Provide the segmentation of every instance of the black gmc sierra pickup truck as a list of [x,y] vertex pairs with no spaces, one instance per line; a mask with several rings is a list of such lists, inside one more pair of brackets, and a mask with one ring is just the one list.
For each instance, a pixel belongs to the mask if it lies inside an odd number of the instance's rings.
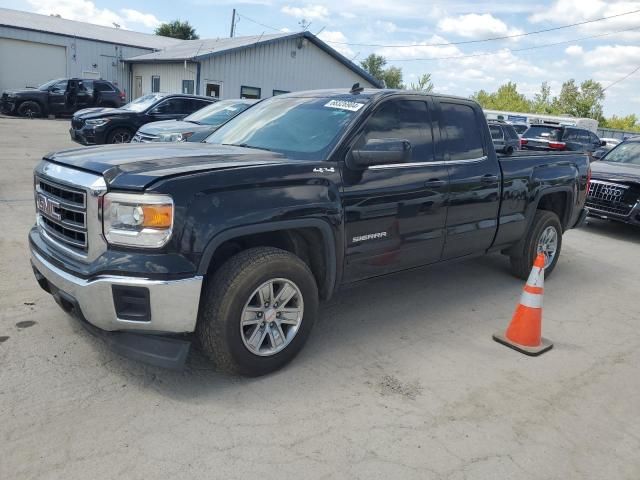
[[495,252],[509,255],[515,275],[526,278],[537,252],[545,252],[547,275],[557,264],[564,231],[582,223],[590,173],[588,157],[584,154],[536,152],[497,157],[481,107],[469,99],[391,90],[364,90],[354,85],[353,89],[291,93],[264,100],[224,125],[203,143],[121,145],[83,148],[48,154],[35,169],[36,225],[28,235],[36,281],[65,308],[122,354],[158,365],[173,367],[183,364],[193,337],[222,370],[257,376],[278,369],[294,357],[310,334],[320,300],[328,299],[342,285],[411,268]]

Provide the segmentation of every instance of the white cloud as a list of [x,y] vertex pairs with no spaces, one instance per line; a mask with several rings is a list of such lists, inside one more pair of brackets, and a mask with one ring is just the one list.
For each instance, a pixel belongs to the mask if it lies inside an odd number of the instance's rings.
[[437,27],[440,31],[457,35],[468,38],[480,38],[490,36],[499,36],[516,35],[524,32],[516,28],[510,28],[506,23],[490,14],[473,14],[466,14],[455,17],[445,17],[438,22]]
[[140,12],[136,10],[130,9],[122,9],[122,12],[126,21],[129,22],[141,24],[149,28],[154,28],[158,26],[161,22],[155,15],[147,13]]
[[397,31],[398,29],[397,25],[393,22],[377,20],[375,24],[376,29],[382,29],[384,32],[389,33],[393,33]]
[[65,19],[87,22],[94,24],[112,27],[116,24],[124,29],[131,28],[130,24],[135,24],[150,28],[157,26],[161,21],[153,15],[130,9],[122,9],[120,13],[106,8],[99,8],[91,0],[28,0],[28,2],[36,13],[48,15],[59,15]]
[[[345,56],[349,58],[354,57],[354,52],[348,45],[344,45],[344,43],[348,42],[347,37],[340,31],[332,31],[324,30],[317,36],[322,40],[330,44],[331,47],[338,51]],[[338,43],[331,43],[333,42],[340,42]]]
[[573,56],[581,56],[584,52],[583,47],[578,45],[571,45],[565,49],[565,53],[568,55]]
[[437,35],[435,35],[422,42],[408,42],[404,43],[398,42],[397,45],[403,45],[403,48],[396,48],[384,47],[377,51],[376,53],[390,59],[397,59],[402,60],[406,59],[427,58],[433,58],[449,56],[457,56],[463,54],[461,50],[454,45],[430,46],[428,45],[448,43],[446,39]]
[[302,7],[295,7],[286,5],[281,8],[281,12],[300,19],[313,20],[326,20],[329,15],[329,11],[327,7],[317,4],[308,4]]
[[630,45],[601,45],[584,54],[584,64],[588,67],[617,67],[629,71],[634,66],[640,65],[640,46]]
[[[539,11],[529,16],[529,21],[536,23],[566,24],[568,18],[573,23],[594,20],[606,17],[613,17],[606,20],[598,21],[579,26],[577,30],[583,34],[600,34],[638,28],[640,19],[640,13],[625,15],[614,17],[613,16],[627,13],[633,11],[640,10],[640,0],[611,0],[607,1],[599,0],[555,0],[552,4],[539,7]],[[640,39],[640,31],[626,31],[607,38],[626,39]]]

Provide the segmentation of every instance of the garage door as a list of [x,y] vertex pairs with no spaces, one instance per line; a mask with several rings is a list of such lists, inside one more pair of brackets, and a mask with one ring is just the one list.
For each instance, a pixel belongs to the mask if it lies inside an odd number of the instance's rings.
[[0,91],[9,88],[23,88],[27,86],[37,86],[49,80],[66,76],[66,47],[11,39],[0,38]]

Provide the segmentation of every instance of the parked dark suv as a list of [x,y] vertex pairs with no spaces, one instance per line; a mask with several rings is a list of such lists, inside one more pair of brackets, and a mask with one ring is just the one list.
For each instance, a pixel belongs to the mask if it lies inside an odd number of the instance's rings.
[[515,151],[520,150],[520,138],[517,132],[512,125],[501,121],[489,120],[488,123],[494,147],[497,152],[504,153],[511,156]]
[[70,132],[71,138],[78,143],[85,145],[124,143],[130,142],[137,130],[144,124],[165,120],[181,120],[190,114],[217,101],[211,97],[204,97],[191,95],[154,93],[140,97],[120,108],[92,108],[79,111],[72,117]]
[[0,100],[0,110],[6,114],[15,114],[25,117],[35,117],[48,114],[72,114],[78,110],[93,106],[108,107],[119,107],[124,103],[125,94],[116,87],[113,83],[103,80],[71,78],[52,80],[36,88],[29,88],[17,90],[8,90],[2,93]]
[[532,150],[577,151],[591,154],[602,146],[606,145],[606,142],[602,142],[596,135],[588,130],[580,128],[568,126],[552,125],[542,124],[540,125],[532,125],[522,136],[521,142],[522,148]]

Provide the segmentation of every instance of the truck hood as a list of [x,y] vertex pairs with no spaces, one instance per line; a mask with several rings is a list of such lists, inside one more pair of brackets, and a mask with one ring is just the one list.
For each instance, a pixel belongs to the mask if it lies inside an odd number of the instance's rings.
[[87,108],[76,111],[73,117],[86,119],[91,118],[100,118],[110,116],[125,115],[129,115],[136,112],[117,108],[107,107],[94,107],[92,108]]
[[126,144],[76,148],[46,155],[43,159],[60,164],[103,175],[110,188],[141,190],[150,184],[164,177],[205,171],[237,168],[293,162],[280,154],[262,150],[239,147],[198,143],[168,143],[133,144]]
[[26,94],[27,95],[33,95],[34,93],[39,94],[44,94],[48,93],[46,92],[41,91],[36,88],[26,88],[22,89],[11,89],[5,90],[1,93],[14,96],[18,96]]
[[195,132],[203,130],[212,130],[216,127],[191,122],[174,120],[167,120],[165,121],[151,122],[140,127],[139,132],[153,135],[157,135],[163,133],[174,133]]
[[592,163],[591,166],[593,178],[607,181],[621,181],[626,182],[630,181],[640,183],[640,165],[627,164],[616,162],[608,162],[600,160]]

